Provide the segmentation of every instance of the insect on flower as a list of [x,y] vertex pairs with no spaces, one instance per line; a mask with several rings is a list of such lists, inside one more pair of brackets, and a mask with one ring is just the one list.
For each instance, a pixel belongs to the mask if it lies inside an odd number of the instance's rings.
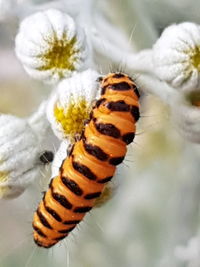
[[132,79],[125,74],[119,73],[110,73],[101,80],[101,97],[98,99],[91,112],[89,121],[85,126],[80,139],[75,142],[67,158],[63,160],[60,170],[59,175],[52,179],[47,190],[34,215],[33,224],[34,232],[33,234],[35,243],[39,246],[48,248],[54,245],[69,234],[83,218],[88,211],[90,211],[95,204],[96,199],[100,196],[105,186],[112,178],[116,170],[116,166],[122,162],[125,156],[127,150],[126,146],[132,142],[134,138],[136,129],[136,123],[140,116],[139,111],[139,94],[136,86]]

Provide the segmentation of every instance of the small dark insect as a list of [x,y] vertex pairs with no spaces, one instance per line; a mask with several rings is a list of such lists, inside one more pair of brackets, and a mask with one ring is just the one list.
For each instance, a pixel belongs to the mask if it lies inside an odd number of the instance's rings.
[[98,82],[102,82],[103,78],[101,75],[100,77],[98,77],[96,81]]
[[42,163],[44,164],[48,164],[52,162],[54,158],[54,156],[53,152],[49,151],[44,151],[42,155],[40,155],[40,158],[39,158]]

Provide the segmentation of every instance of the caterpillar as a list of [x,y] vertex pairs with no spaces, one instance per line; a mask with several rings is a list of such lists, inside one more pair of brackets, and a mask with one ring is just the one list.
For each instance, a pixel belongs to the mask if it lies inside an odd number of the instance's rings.
[[136,123],[140,117],[139,108],[139,93],[135,83],[128,75],[121,73],[111,73],[106,76],[99,79],[101,90],[101,96],[96,102],[91,111],[90,118],[86,124],[81,136],[73,145],[67,158],[63,160],[62,164],[59,170],[59,175],[50,180],[49,189],[44,194],[43,198],[34,214],[33,223],[33,234],[34,240],[37,245],[45,248],[49,248],[67,236],[93,207],[96,199],[100,196],[105,186],[112,178],[116,170],[116,166],[122,162],[125,156],[127,149],[127,145],[131,143],[135,137]]

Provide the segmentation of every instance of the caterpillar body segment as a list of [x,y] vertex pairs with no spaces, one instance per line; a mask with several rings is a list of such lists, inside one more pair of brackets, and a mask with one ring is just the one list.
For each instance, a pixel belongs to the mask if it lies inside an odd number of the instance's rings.
[[76,141],[70,151],[68,156],[63,162],[60,168],[59,175],[51,180],[49,187],[38,207],[34,215],[33,223],[34,233],[34,240],[37,245],[48,248],[54,245],[69,234],[83,218],[88,211],[90,211],[95,204],[97,198],[99,198],[104,189],[105,185],[111,180],[116,170],[116,166],[122,162],[125,156],[127,150],[126,146],[133,141],[136,129],[135,125],[139,117],[139,94],[135,84],[130,77],[121,73],[111,73],[102,79],[101,84],[101,96],[94,106],[90,115],[90,119],[86,125],[80,139]]

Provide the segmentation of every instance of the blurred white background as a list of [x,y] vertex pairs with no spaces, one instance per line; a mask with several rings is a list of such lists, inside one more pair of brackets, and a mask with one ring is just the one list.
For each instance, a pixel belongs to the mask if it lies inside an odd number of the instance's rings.
[[[18,198],[13,200],[5,200],[0,202],[0,267],[30,267],[43,266],[97,267],[200,267],[200,245],[197,241],[193,246],[187,248],[189,240],[195,236],[198,240],[199,224],[200,180],[200,150],[199,145],[192,144],[182,139],[176,131],[167,106],[154,96],[147,95],[142,98],[141,105],[141,116],[135,141],[129,148],[129,152],[124,163],[119,166],[113,185],[115,189],[111,200],[102,207],[94,209],[86,217],[72,236],[54,248],[47,250],[36,247],[32,240],[32,215],[41,197],[48,179],[42,176],[22,195]],[[50,94],[51,87],[35,81],[28,77],[15,57],[14,48],[14,41],[20,19],[36,9],[40,9],[39,4],[46,5],[63,6],[63,11],[67,11],[70,6],[67,0],[59,1],[30,1],[0,0],[0,112],[13,114],[23,117],[30,115],[38,106],[40,102]],[[200,2],[195,0],[100,0],[98,8],[120,29],[129,37],[134,27],[132,45],[135,50],[151,47],[165,27],[172,23],[187,21],[200,23]],[[80,10],[85,5],[81,0]]]

